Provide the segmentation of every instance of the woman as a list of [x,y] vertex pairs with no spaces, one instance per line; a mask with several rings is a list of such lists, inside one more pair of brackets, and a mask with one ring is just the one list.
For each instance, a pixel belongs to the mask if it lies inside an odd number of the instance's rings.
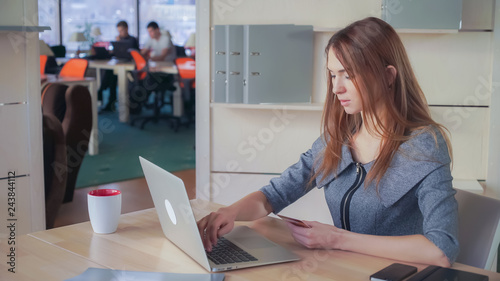
[[310,150],[300,156],[300,160],[283,172],[281,176],[271,180],[270,184],[236,202],[201,219],[198,224],[206,248],[209,252],[218,238],[232,230],[235,220],[254,220],[265,216],[272,212],[277,213],[316,186],[323,189],[335,226],[322,224],[318,222],[307,222],[312,228],[304,228],[287,223],[296,241],[309,248],[339,249],[404,261],[449,266],[455,261],[459,248],[457,238],[458,227],[457,206],[451,182],[449,142],[442,126],[432,120],[425,98],[412,70],[403,45],[393,28],[382,20],[375,18],[367,18],[350,25],[333,36],[325,49],[327,56],[328,90],[323,115],[323,136],[317,139]]

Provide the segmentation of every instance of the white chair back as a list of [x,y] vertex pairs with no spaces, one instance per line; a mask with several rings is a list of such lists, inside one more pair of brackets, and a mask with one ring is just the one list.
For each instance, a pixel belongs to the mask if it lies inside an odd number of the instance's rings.
[[459,224],[459,234],[460,252],[457,258],[457,262],[489,270],[491,270],[494,261],[497,254],[500,241],[500,201],[492,198],[457,189],[456,198],[458,202]]

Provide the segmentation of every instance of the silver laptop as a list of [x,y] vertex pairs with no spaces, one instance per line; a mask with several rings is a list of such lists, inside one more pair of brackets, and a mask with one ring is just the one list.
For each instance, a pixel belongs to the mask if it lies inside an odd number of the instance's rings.
[[[167,238],[207,270],[213,272],[230,270],[298,260],[301,259],[297,255],[267,239],[250,228],[245,226],[238,226],[219,240],[217,246],[209,253],[205,251],[190,204],[184,184],[182,180],[140,156],[139,158],[164,233]],[[225,248],[230,248],[231,253],[225,253]],[[227,247],[223,244],[229,244]]]

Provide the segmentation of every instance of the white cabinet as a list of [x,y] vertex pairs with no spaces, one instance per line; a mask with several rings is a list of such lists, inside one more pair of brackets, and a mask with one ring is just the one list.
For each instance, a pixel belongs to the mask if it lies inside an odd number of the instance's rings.
[[435,121],[444,125],[450,132],[453,151],[453,163],[452,176],[456,179],[469,179],[482,180],[486,179],[488,152],[488,138],[489,116],[490,112],[489,108],[475,107],[433,107],[430,108],[432,116]]
[[27,104],[14,104],[7,106],[0,106],[0,132],[2,132],[0,151],[0,172],[0,178],[3,178],[7,176],[8,171],[15,171],[17,175],[25,175],[29,174],[29,148],[28,111]]
[[[0,239],[5,239],[8,237],[16,237],[17,235],[29,233],[41,229],[33,229],[33,225],[37,223],[32,221],[33,215],[32,213],[33,209],[31,200],[32,196],[30,188],[32,178],[29,176],[20,176],[16,173],[16,177],[11,178],[11,180],[5,179],[0,180],[0,187],[3,193],[0,197],[0,203],[2,207],[0,214],[0,219],[5,226],[2,229],[0,233]],[[14,192],[16,196],[8,196],[10,192]],[[15,197],[15,201],[8,200]],[[8,174],[3,175],[7,178]],[[15,227],[6,227],[12,225]],[[44,210],[41,211],[44,215]],[[10,216],[11,213],[14,216]]]
[[14,61],[17,63],[11,63],[5,71],[2,71],[2,75],[0,75],[0,85],[2,85],[0,92],[0,103],[27,102],[26,87],[26,83],[17,83],[20,79],[26,75],[26,52],[24,44],[18,44],[14,45],[15,40],[20,40],[24,41],[25,35],[20,32],[10,32],[4,31],[0,36],[2,36],[2,40],[0,40],[0,50],[9,50],[6,52],[0,52],[0,60],[6,68],[5,61]]
[[489,32],[462,32],[453,34],[400,34],[416,76],[429,104],[434,105],[490,106],[491,93],[496,89],[492,89],[491,62],[493,58],[492,46],[493,34]]
[[0,213],[0,221],[6,225],[15,224],[10,228],[4,227],[0,228],[0,240],[9,237],[45,229],[45,211],[42,148],[42,123],[39,60],[39,47],[38,32],[49,28],[37,26],[37,0],[8,0],[3,2],[0,11],[0,58],[1,62],[0,91],[0,179],[0,205],[2,209]]
[[2,0],[1,6],[0,17],[0,26],[34,26],[38,25],[38,12],[37,14],[38,6],[32,4],[37,2],[36,1],[28,0]]
[[235,172],[228,169],[227,163],[234,161],[238,164],[238,171],[245,173],[280,173],[292,164],[298,161],[300,154],[307,151],[320,134],[322,106],[302,106],[304,110],[298,110],[285,106],[276,105],[272,108],[230,108],[221,104],[212,106],[212,120],[213,124],[211,128],[212,142],[212,159],[211,170],[215,172]]

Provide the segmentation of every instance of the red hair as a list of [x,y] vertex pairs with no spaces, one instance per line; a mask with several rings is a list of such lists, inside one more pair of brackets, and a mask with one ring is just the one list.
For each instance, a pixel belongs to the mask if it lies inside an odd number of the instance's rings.
[[[403,44],[394,29],[381,19],[370,17],[353,23],[333,35],[325,48],[326,56],[332,50],[351,78],[355,87],[360,94],[363,112],[350,115],[346,113],[333,92],[333,86],[329,71],[326,71],[328,84],[322,120],[322,130],[326,146],[322,163],[314,175],[313,180],[322,173],[324,178],[329,174],[336,172],[342,156],[342,148],[344,144],[350,146],[354,135],[361,127],[363,119],[370,133],[381,136],[381,144],[378,156],[368,174],[365,186],[374,180],[379,183],[390,165],[392,160],[400,145],[414,136],[415,131],[432,133],[437,141],[435,128],[442,134],[446,141],[451,156],[451,146],[444,127],[434,121],[431,117],[426,99],[418,83],[411,66]],[[396,75],[393,80],[387,78],[387,66],[393,66],[396,70]],[[383,121],[377,110],[381,108],[385,108]]]

